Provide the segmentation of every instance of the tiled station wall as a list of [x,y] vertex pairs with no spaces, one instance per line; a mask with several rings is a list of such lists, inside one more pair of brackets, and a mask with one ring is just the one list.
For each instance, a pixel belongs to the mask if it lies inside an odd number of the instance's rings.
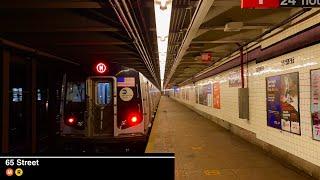
[[[311,101],[310,92],[310,70],[320,68],[320,44],[316,44],[260,63],[252,62],[244,66],[247,80],[244,86],[249,88],[249,120],[238,118],[238,87],[229,87],[229,74],[241,68],[239,67],[234,68],[203,80],[199,81],[194,84],[187,85],[179,88],[179,92],[174,95],[172,90],[170,91],[171,97],[190,105],[194,108],[247,130],[255,133],[257,138],[263,141],[281,149],[293,155],[301,158],[317,166],[320,166],[320,141],[312,139],[312,132],[310,102]],[[266,77],[283,74],[291,73],[292,72],[299,72],[299,97],[301,135],[298,135],[267,126],[266,90]],[[220,82],[220,90],[221,108],[219,109],[202,105],[196,103],[195,87],[197,86],[216,82]],[[320,14],[302,23],[292,27],[260,43],[260,45],[265,47],[277,42],[291,34],[298,32],[312,25],[319,23],[320,19]],[[282,65],[281,61],[289,58],[294,58],[294,64]],[[257,72],[257,67],[264,67],[263,71]],[[186,100],[186,89],[188,89],[189,98]]]

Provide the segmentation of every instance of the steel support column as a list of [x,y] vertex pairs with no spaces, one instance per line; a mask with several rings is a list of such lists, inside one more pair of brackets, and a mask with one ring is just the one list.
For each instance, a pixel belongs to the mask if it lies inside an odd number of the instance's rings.
[[241,66],[240,64],[241,68],[241,84],[242,86],[240,87],[244,88],[244,74],[243,59],[243,55],[244,57],[243,52],[243,47],[240,47],[240,56]]
[[10,53],[7,49],[3,49],[2,52],[2,149],[2,153],[8,153],[9,149],[9,107],[10,103],[9,96],[9,81],[10,57]]
[[49,132],[48,137],[49,142],[48,143],[50,152],[54,152],[56,145],[55,140],[56,142],[56,118],[58,111],[57,113],[56,106],[57,108],[56,90],[57,76],[59,76],[56,71],[51,69],[51,70],[48,71],[48,87],[49,91],[48,108]]
[[37,73],[36,60],[33,58],[32,57],[31,64],[31,103],[31,140],[32,144],[31,147],[32,153],[36,153],[37,149],[37,114],[36,110],[37,94],[37,87],[36,83],[37,77]]

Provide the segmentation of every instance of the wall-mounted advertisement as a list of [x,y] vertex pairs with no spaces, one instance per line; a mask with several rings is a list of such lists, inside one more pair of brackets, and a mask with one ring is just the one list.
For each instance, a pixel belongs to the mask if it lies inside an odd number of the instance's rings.
[[316,69],[318,70],[312,70],[311,73],[311,109],[312,125],[312,129],[313,139],[318,140],[320,141],[320,120],[319,116],[320,108],[319,104],[320,94],[320,69]]
[[220,109],[220,84],[221,83],[218,82],[214,83],[213,88],[213,107],[217,109]]
[[280,80],[280,76],[276,76],[272,77],[268,77],[267,80],[267,125],[274,128],[281,129],[281,112],[280,93],[280,85],[281,81]]
[[204,85],[200,86],[199,93],[199,103],[206,106],[212,106],[212,85],[210,84],[206,84],[208,85]]
[[299,77],[298,73],[289,73],[291,74],[286,74],[281,76],[281,92],[280,96],[281,100],[282,120],[281,118],[282,124],[282,129],[285,130],[289,131],[296,134],[300,134],[300,127],[299,106]]
[[237,71],[230,72],[229,76],[228,80],[229,78],[229,87],[241,87],[241,79],[240,70],[235,70]]
[[299,77],[298,73],[291,73],[277,76],[269,77],[267,79],[267,125],[272,127],[297,134],[300,134],[300,127],[299,104]]

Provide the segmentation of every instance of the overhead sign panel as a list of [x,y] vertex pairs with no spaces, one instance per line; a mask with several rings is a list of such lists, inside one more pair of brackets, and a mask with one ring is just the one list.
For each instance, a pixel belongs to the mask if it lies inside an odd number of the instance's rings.
[[241,0],[241,8],[254,9],[267,9],[285,7],[320,7],[320,0]]
[[253,9],[257,8],[258,9],[265,9],[274,8],[278,8],[280,4],[279,1],[280,0],[241,0],[241,8],[246,8]]

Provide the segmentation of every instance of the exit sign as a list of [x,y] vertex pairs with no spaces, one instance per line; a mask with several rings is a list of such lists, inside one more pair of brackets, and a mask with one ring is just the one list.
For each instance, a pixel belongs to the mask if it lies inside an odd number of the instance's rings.
[[279,0],[241,0],[241,8],[258,9],[264,9],[275,8],[279,8],[280,4]]

